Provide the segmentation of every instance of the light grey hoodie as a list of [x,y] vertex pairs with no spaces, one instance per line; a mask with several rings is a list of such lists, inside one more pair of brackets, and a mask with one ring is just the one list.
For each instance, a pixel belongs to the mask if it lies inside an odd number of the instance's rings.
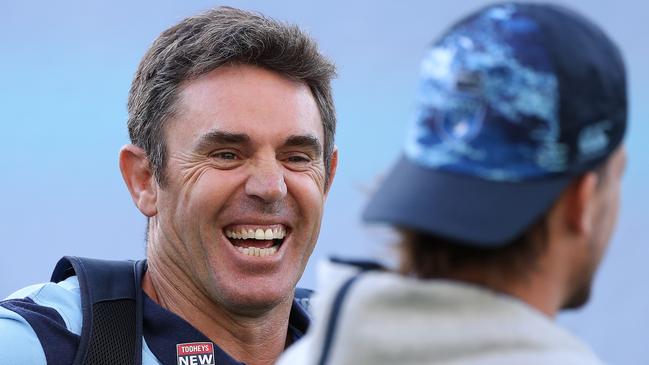
[[[586,345],[559,327],[549,318],[519,300],[475,286],[451,281],[433,280],[423,281],[388,272],[372,271],[361,274],[353,281],[349,281],[359,270],[352,266],[327,262],[319,264],[319,294],[314,300],[315,321],[306,336],[287,351],[279,361],[278,365],[315,365],[321,363],[327,337],[331,340],[325,364],[346,365],[442,364],[447,365],[546,365],[550,364],[591,365],[602,364]],[[338,293],[345,283],[351,283],[339,306],[334,305]],[[336,317],[335,306],[339,310]],[[332,312],[336,318],[332,321]]]

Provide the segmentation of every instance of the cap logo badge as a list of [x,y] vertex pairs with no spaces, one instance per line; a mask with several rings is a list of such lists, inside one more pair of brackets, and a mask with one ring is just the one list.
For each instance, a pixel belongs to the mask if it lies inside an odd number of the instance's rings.
[[177,365],[216,365],[214,354],[214,347],[212,342],[196,342],[194,343],[185,343],[176,345],[177,355]]

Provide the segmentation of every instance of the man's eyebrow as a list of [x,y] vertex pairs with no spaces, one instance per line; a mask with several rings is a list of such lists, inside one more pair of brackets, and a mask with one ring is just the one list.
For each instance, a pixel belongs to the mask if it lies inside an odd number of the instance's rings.
[[247,134],[239,133],[234,133],[214,130],[206,133],[202,135],[195,145],[195,150],[202,150],[210,147],[216,144],[250,144],[250,138]]
[[319,156],[322,154],[323,148],[319,140],[315,136],[311,135],[295,135],[288,137],[285,141],[283,145],[285,147],[305,147],[313,150],[314,153]]

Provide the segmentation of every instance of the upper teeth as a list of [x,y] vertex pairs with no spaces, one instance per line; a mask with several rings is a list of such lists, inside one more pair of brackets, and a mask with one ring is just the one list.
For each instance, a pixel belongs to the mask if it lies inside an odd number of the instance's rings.
[[259,228],[255,229],[242,229],[226,230],[226,235],[228,238],[239,239],[251,239],[262,240],[283,239],[286,233],[284,228],[282,226],[281,228],[277,228],[269,229],[271,228],[263,229]]

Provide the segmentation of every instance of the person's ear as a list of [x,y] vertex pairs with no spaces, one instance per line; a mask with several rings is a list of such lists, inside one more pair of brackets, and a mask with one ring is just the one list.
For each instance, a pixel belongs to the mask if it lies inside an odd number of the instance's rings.
[[329,191],[335,177],[338,163],[338,149],[335,145],[331,156],[327,182],[325,188],[325,195],[327,195]]
[[157,208],[156,204],[157,194],[157,185],[148,159],[145,151],[141,148],[131,144],[128,144],[121,148],[119,155],[119,166],[124,180],[131,195],[133,201],[139,210],[147,217],[151,217],[157,214]]
[[574,181],[568,189],[565,197],[567,200],[565,205],[567,222],[570,229],[579,234],[590,234],[594,229],[596,214],[596,196],[599,177],[595,172],[588,172]]

